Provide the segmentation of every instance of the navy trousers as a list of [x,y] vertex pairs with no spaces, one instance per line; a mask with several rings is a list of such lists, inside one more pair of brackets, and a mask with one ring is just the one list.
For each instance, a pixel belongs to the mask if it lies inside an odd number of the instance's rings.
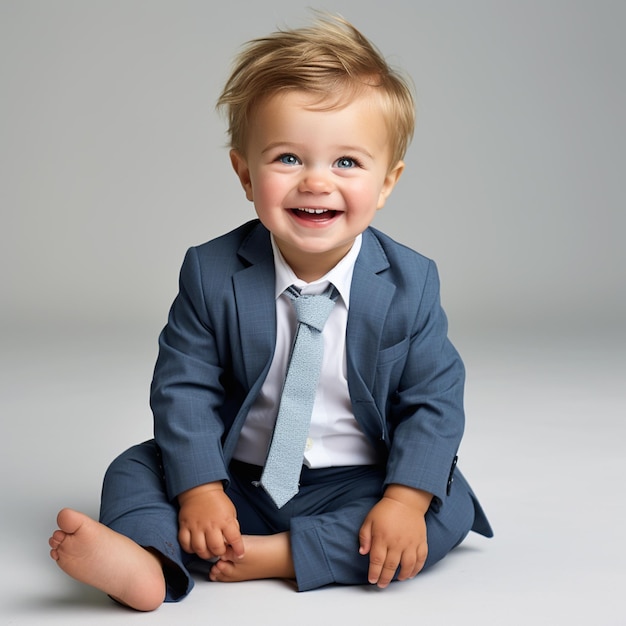
[[[320,469],[303,468],[299,494],[279,511],[262,488],[256,485],[262,468],[233,461],[230,468],[231,481],[226,493],[235,504],[242,534],[266,535],[289,530],[298,590],[304,591],[330,584],[366,584],[370,557],[359,555],[358,532],[367,514],[383,495],[384,469],[372,466]],[[129,449],[112,462],[105,475],[102,493],[100,521],[144,547],[158,551],[164,558],[164,570],[167,586],[166,601],[179,601],[190,592],[194,584],[190,571],[207,568],[207,563],[183,551],[178,542],[178,505],[167,498],[158,446],[151,440]],[[441,507],[431,506],[426,516],[429,549],[425,568],[438,561],[463,540],[471,529],[491,537],[491,528],[467,482],[457,468],[451,492]]]

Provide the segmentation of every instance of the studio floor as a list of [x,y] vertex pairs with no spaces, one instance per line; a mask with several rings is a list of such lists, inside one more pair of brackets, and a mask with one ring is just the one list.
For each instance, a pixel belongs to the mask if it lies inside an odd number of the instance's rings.
[[66,577],[48,557],[47,541],[58,509],[67,505],[97,516],[100,482],[108,461],[125,448],[152,435],[147,395],[156,348],[152,329],[75,329],[17,332],[2,340],[0,353],[1,475],[2,498],[0,544],[3,563],[0,590],[0,625],[19,625],[198,624],[333,626],[337,624],[443,624],[517,625],[626,624],[624,593],[626,553],[625,528],[626,354],[623,336],[571,333],[566,336],[466,333],[455,341],[467,365],[467,427],[459,462],[483,503],[496,533],[491,541],[473,534],[441,563],[411,581],[381,591],[367,587],[332,587],[298,594],[290,583],[276,580],[225,585],[198,580],[194,592],[182,603],[164,606],[154,613],[142,614],[123,609],[104,596]]

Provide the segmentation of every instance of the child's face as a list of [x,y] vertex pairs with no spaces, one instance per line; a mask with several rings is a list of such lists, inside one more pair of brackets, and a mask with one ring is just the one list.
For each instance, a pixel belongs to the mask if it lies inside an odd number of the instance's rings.
[[296,274],[305,281],[315,280],[331,269],[350,249],[357,235],[366,229],[391,192],[403,169],[402,161],[390,167],[388,131],[379,106],[373,97],[361,96],[342,108],[327,110],[308,108],[313,102],[311,95],[303,92],[289,92],[273,96],[261,103],[254,111],[245,155],[232,150],[231,160],[249,199],[254,202],[259,219],[273,234],[281,252]]

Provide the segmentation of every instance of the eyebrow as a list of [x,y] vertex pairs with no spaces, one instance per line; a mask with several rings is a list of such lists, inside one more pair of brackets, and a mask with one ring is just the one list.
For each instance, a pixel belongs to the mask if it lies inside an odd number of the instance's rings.
[[[262,150],[261,155],[276,149],[283,148],[286,150],[292,150],[296,152],[302,149],[302,145],[286,141],[277,141],[269,144]],[[371,153],[363,148],[357,147],[355,146],[343,145],[341,146],[337,146],[333,148],[339,153],[348,155],[352,153],[357,153],[373,160],[374,158]]]
[[347,146],[338,146],[338,151],[349,155],[351,153],[358,153],[372,159],[374,158],[372,154],[368,151],[363,148],[360,148],[355,146],[351,146],[345,145]]
[[292,146],[294,145],[287,142],[281,141],[276,141],[278,142],[273,142],[267,145],[261,152],[261,154],[264,154],[273,150],[284,147],[287,148],[288,146]]

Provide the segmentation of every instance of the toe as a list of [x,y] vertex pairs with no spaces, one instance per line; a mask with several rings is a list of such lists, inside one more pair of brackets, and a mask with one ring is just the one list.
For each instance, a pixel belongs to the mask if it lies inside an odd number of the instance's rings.
[[64,532],[69,534],[73,534],[79,529],[83,522],[85,517],[83,514],[68,508],[64,508],[57,514],[57,523],[59,528]]

